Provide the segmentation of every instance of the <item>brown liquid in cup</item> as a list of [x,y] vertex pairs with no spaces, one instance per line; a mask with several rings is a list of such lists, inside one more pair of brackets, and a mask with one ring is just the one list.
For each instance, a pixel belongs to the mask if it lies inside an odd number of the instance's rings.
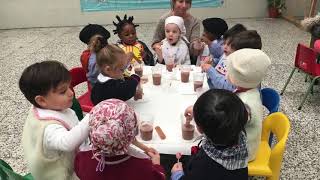
[[195,92],[197,88],[201,88],[203,85],[203,81],[194,81],[194,90]]
[[182,136],[184,140],[192,140],[194,136],[194,132],[195,128],[194,125],[190,124],[183,124],[182,127]]
[[143,90],[141,89],[137,89],[135,95],[134,96],[134,100],[142,99],[143,95]]
[[140,135],[142,140],[147,141],[151,140],[152,139],[153,127],[152,125],[148,124],[144,124],[140,126]]
[[152,75],[153,79],[153,84],[156,85],[160,85],[161,83],[161,74],[154,74]]
[[182,70],[181,75],[181,82],[185,83],[189,82],[189,78],[190,72],[183,72]]
[[139,67],[134,69],[135,73],[136,74],[141,77],[143,76],[143,68]]
[[169,72],[173,72],[172,71],[174,67],[174,64],[166,64],[166,68]]

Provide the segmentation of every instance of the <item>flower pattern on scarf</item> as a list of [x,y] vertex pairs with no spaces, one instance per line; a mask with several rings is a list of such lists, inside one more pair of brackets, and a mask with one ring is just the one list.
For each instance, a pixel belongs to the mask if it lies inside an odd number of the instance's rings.
[[97,153],[93,156],[99,155],[110,156],[122,155],[127,153],[129,145],[131,144],[134,139],[136,135],[137,121],[136,116],[133,109],[124,102],[120,100],[116,99],[107,99],[109,100],[102,101],[91,110],[89,118],[90,134],[89,132],[91,142],[93,146],[93,150]]

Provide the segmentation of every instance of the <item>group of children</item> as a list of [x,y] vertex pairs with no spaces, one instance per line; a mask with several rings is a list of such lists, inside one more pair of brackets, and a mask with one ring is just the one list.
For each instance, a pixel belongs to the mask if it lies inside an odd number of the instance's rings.
[[[137,134],[137,119],[134,110],[124,102],[134,96],[136,89],[140,82],[140,76],[130,73],[130,69],[135,63],[151,65],[155,64],[152,53],[142,41],[138,41],[133,17],[126,16],[122,19],[117,16],[118,23],[114,22],[115,28],[114,33],[118,35],[120,39],[115,45],[107,43],[110,33],[100,25],[90,24],[82,29],[79,36],[80,40],[88,45],[88,50],[84,51],[81,57],[81,62],[87,73],[88,79],[92,85],[91,100],[95,106],[90,112],[88,117],[80,121],[71,109],[72,101],[74,95],[70,88],[71,78],[69,72],[63,64],[55,61],[46,61],[33,64],[24,70],[19,81],[19,87],[26,98],[32,105],[23,130],[22,141],[24,152],[28,167],[35,179],[149,179],[165,179],[164,169],[160,164],[160,155],[154,148],[147,148],[144,153],[135,150],[131,145],[138,141],[134,138]],[[262,45],[260,36],[255,30],[247,30],[242,24],[237,24],[229,29],[226,22],[219,18],[209,18],[203,21],[204,31],[201,39],[205,46],[202,54],[198,61],[203,71],[207,74],[210,90],[201,95],[193,106],[187,108],[185,114],[186,118],[194,118],[198,131],[204,135],[197,153],[191,156],[188,164],[184,168],[180,162],[173,165],[171,179],[248,179],[247,164],[254,159],[259,144],[262,127],[263,109],[259,90],[261,83],[271,63],[270,59],[261,49]],[[157,54],[157,63],[165,63],[169,58],[173,58],[175,64],[190,64],[188,42],[184,36],[185,30],[182,17],[172,16],[166,19],[165,24],[166,39],[162,40],[162,54]]]

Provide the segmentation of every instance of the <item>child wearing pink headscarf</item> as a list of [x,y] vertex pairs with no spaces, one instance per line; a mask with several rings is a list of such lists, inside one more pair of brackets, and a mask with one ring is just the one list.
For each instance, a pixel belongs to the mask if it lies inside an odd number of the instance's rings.
[[92,149],[88,151],[80,152],[76,156],[74,165],[77,176],[82,180],[98,180],[103,179],[114,180],[125,179],[138,180],[142,179],[155,180],[165,180],[164,170],[160,163],[160,154],[154,150],[148,152],[149,157],[129,146],[131,145],[135,139],[137,128],[137,120],[134,110],[121,100],[115,99],[109,99],[101,102],[92,109],[89,116],[90,138],[92,145]]

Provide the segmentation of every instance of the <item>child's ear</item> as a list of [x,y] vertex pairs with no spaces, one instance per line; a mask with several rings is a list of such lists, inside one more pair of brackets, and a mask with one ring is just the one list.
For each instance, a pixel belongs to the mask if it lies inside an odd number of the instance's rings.
[[47,105],[46,98],[44,96],[38,95],[35,97],[35,101],[40,107],[45,108]]
[[110,72],[112,70],[111,66],[107,65],[106,64],[103,68],[103,72]]

